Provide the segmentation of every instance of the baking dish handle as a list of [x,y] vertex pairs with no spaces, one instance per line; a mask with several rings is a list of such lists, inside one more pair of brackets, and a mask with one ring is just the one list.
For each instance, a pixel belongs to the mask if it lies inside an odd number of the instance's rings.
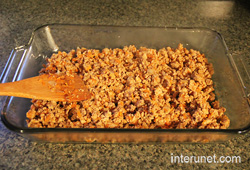
[[238,75],[242,85],[245,93],[245,97],[247,97],[249,103],[250,99],[250,64],[246,64],[246,61],[244,61],[243,57],[240,53],[236,53],[236,52],[231,55],[232,61],[232,63],[234,66]]
[[[0,76],[0,83],[3,83],[15,81],[17,77],[19,71],[23,61],[26,54],[27,48],[26,46],[19,46],[21,47],[17,47],[11,51],[11,53],[3,70]],[[5,102],[7,98],[6,96],[0,96],[0,103],[5,103]],[[0,104],[0,111],[2,110],[2,106],[4,106]]]
[[27,50],[26,46],[19,46],[21,47],[16,47],[16,48],[12,50],[7,62],[1,74],[0,79],[0,83],[3,83],[15,81],[17,73],[18,73],[23,60],[25,56]]

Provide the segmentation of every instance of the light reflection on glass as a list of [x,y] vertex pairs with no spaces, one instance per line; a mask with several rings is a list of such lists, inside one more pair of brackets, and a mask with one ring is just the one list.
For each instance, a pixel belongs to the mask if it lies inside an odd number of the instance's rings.
[[52,46],[53,51],[56,52],[57,52],[59,48],[55,42],[53,36],[52,36],[50,28],[48,26],[46,27],[45,28],[47,37],[49,45],[50,45],[51,48]]

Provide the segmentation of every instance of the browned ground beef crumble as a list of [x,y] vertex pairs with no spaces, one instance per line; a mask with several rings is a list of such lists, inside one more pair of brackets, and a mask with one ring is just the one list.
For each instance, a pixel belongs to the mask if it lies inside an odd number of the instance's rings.
[[222,129],[229,128],[230,121],[224,113],[227,109],[219,106],[219,102],[215,100],[213,82],[211,78],[214,72],[212,64],[208,62],[204,55],[195,50],[188,50],[180,44],[176,50],[169,47],[158,50],[141,47],[137,50],[135,46],[126,46],[122,49],[110,49],[106,48],[101,51],[93,49],[79,48],[68,53],[64,52],[60,52],[52,55],[47,64],[39,73],[44,74],[58,73],[70,75],[75,73],[81,76],[87,86],[92,93],[92,97],[88,100],[76,102],[65,102],[38,100],[32,100],[32,104],[30,109],[27,113],[28,123],[28,127],[49,128],[140,128],[148,129],[161,128],[171,129],[176,128]]

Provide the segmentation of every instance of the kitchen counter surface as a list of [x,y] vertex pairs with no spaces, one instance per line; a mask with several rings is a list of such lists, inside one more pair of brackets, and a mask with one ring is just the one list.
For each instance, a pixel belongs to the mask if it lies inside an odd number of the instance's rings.
[[[12,49],[21,45],[27,44],[31,36],[32,31],[39,26],[52,23],[58,23],[96,25],[144,26],[192,27],[205,27],[216,30],[222,34],[228,46],[230,53],[242,56],[248,66],[250,65],[250,9],[249,2],[245,1],[187,1],[153,0],[141,1],[137,0],[117,1],[78,1],[74,0],[70,1],[29,0],[25,1],[17,0],[10,1],[6,0],[0,0],[0,72],[2,72],[4,66]],[[40,143],[31,141],[10,131],[0,121],[0,169],[100,169],[163,169],[172,168],[176,169],[180,168],[187,169],[249,169],[250,159],[250,132],[238,137],[222,143],[204,144],[99,144],[95,145],[91,144],[68,144]],[[193,163],[183,163],[175,164],[171,163],[171,155],[181,155],[226,156],[241,156],[241,163],[201,163],[197,164]]]

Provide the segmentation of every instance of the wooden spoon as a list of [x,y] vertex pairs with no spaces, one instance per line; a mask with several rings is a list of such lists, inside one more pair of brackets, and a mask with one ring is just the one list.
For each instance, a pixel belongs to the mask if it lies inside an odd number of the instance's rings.
[[91,95],[87,88],[84,84],[83,80],[77,75],[72,76],[52,74],[45,74],[38,76],[18,81],[14,82],[0,84],[0,95],[3,96],[11,96],[28,98],[35,99],[49,100],[60,101],[79,101],[88,99],[92,96]]

